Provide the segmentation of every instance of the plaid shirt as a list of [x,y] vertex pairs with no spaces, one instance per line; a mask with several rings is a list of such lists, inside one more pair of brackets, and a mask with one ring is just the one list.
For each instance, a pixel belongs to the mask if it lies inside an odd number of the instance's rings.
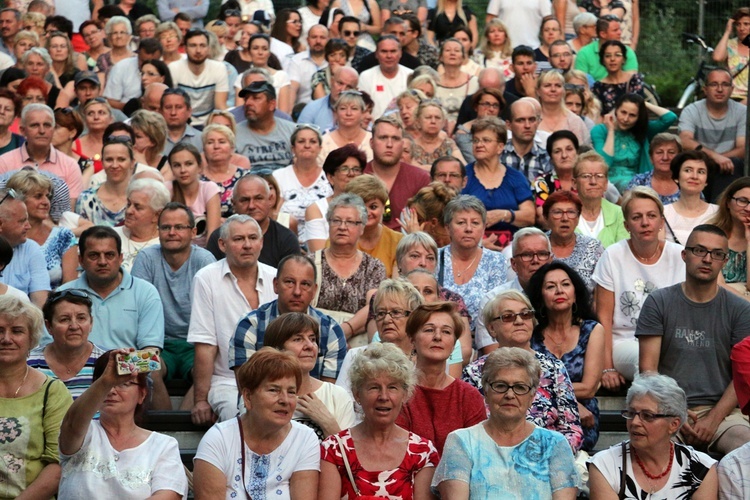
[[[259,349],[263,346],[265,331],[269,323],[280,315],[278,308],[278,300],[274,300],[261,306],[257,309],[252,311],[239,321],[229,347],[228,360],[230,369],[238,367],[244,363]],[[337,378],[346,354],[346,339],[342,328],[331,317],[310,306],[307,313],[319,322],[320,326],[319,352],[316,367],[311,371],[310,375],[316,378],[324,377]]]
[[552,167],[547,152],[539,147],[534,142],[530,151],[522,159],[516,152],[510,139],[506,144],[500,156],[500,162],[507,167],[524,173],[531,184],[536,178],[552,171]]

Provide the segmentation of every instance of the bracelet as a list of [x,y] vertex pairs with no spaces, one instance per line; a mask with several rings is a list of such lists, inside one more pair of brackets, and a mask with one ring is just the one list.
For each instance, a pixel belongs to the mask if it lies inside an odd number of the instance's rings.
[[618,371],[614,368],[607,368],[609,369],[604,369],[602,372],[603,374],[616,372]]
[[350,321],[344,321],[342,324],[342,328],[344,324],[345,325],[348,325],[350,330],[350,333],[348,337],[347,338],[346,336],[346,332],[344,332],[345,334],[345,336],[347,339],[353,336],[354,331],[352,325],[348,322]]
[[508,210],[510,215],[510,218],[509,223],[512,224],[515,220],[515,212],[512,210]]

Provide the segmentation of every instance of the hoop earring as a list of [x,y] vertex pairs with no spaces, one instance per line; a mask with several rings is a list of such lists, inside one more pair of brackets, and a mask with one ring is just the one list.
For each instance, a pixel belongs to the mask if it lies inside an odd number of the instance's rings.
[[541,308],[539,312],[539,314],[541,318],[546,318],[546,310],[545,308]]
[[574,303],[572,307],[572,313],[573,315],[577,314],[578,310],[577,305],[577,303]]

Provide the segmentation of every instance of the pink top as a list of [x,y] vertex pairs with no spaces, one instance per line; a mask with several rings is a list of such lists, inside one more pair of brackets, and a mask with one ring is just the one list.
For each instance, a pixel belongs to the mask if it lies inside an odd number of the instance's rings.
[[[192,204],[188,205],[195,217],[197,232],[195,243],[201,245],[201,241],[205,246],[205,241],[209,235],[205,235],[206,225],[206,205],[211,198],[219,194],[220,190],[216,183],[207,181],[199,181],[199,188],[198,195]],[[169,181],[164,183],[171,194],[173,190],[173,181]]]
[[12,171],[19,170],[27,165],[53,174],[65,181],[69,189],[71,199],[72,197],[78,199],[83,189],[81,171],[77,162],[72,158],[58,151],[52,146],[50,146],[50,151],[45,161],[38,163],[31,158],[28,152],[27,143],[18,148],[10,151],[0,156],[0,173],[6,173]]

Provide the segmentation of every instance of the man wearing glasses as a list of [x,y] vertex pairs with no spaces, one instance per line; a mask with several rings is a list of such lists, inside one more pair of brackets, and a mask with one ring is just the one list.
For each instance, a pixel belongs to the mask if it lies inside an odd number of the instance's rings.
[[646,298],[639,316],[635,334],[639,342],[639,372],[653,371],[674,378],[687,395],[689,421],[683,425],[679,435],[681,440],[698,449],[724,455],[750,441],[750,424],[737,407],[738,401],[732,381],[732,365],[730,357],[732,347],[750,335],[750,304],[747,299],[720,286],[718,280],[722,268],[729,258],[728,237],[718,226],[706,224],[697,226],[690,235],[682,254],[686,267],[686,278],[684,282],[654,291]]
[[687,150],[700,148],[718,164],[722,175],[713,179],[709,186],[709,198],[712,202],[732,181],[744,174],[742,170],[746,139],[745,135],[746,121],[746,107],[730,98],[734,87],[731,74],[726,68],[714,68],[708,73],[704,87],[705,98],[686,107],[681,114],[678,127],[683,148]]

